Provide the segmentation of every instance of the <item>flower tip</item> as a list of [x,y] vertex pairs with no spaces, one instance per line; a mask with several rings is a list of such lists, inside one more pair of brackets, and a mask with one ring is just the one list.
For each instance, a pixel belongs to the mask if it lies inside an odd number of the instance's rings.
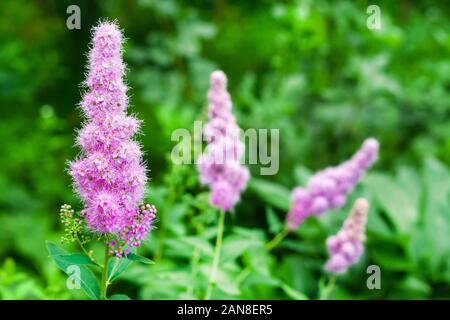
[[364,147],[372,151],[377,152],[378,152],[379,147],[379,143],[377,139],[373,138],[369,138],[364,141]]
[[96,27],[97,30],[102,30],[106,31],[110,30],[110,31],[114,30],[119,31],[118,25],[116,21],[112,21],[106,20],[104,21],[100,21]]
[[358,198],[355,202],[355,208],[359,211],[367,212],[369,207],[369,202],[364,198]]
[[293,203],[305,200],[308,196],[308,192],[302,187],[295,187],[292,192],[291,195],[291,203]]
[[119,40],[122,38],[122,33],[116,21],[110,21],[106,20],[106,21],[99,22],[97,26],[94,27],[94,38],[101,36],[109,36],[112,38]]
[[220,70],[215,70],[217,71],[212,72],[211,77],[211,85],[213,86],[224,87],[225,89],[227,82],[227,78],[224,72]]

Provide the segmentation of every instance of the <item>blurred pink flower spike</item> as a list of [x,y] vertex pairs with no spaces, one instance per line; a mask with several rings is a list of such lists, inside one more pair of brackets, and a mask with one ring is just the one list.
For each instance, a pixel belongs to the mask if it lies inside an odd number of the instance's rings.
[[318,216],[330,209],[334,209],[342,207],[346,202],[348,195],[363,177],[365,172],[371,167],[378,157],[379,143],[375,138],[370,138],[365,140],[360,150],[355,153],[352,158],[335,167],[330,167],[320,171],[311,177],[306,188],[298,187],[293,190],[291,197],[291,208],[287,216],[287,225],[290,230],[294,230],[308,217],[312,215]]
[[345,221],[340,231],[335,235],[328,238],[326,243],[330,257],[325,266],[325,269],[330,272],[338,274],[346,272],[349,267],[358,261],[364,250],[363,242],[365,239],[365,228],[367,220],[369,205],[368,201],[362,198],[358,198],[355,202],[350,214]]
[[230,96],[227,90],[227,79],[225,74],[221,71],[216,71],[211,74],[210,83],[211,87],[208,94],[209,106],[209,111],[208,113],[209,121],[204,128],[204,133],[208,142],[207,150],[198,158],[198,169],[201,183],[210,187],[210,201],[211,205],[224,211],[231,211],[240,198],[240,194],[245,189],[250,176],[248,168],[240,164],[245,148],[244,144],[240,141],[239,129],[232,111],[232,104]]

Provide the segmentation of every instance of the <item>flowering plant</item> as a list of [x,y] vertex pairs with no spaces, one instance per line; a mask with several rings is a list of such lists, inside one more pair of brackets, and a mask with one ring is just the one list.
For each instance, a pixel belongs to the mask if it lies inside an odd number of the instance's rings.
[[216,283],[225,219],[225,212],[232,210],[240,198],[240,193],[245,189],[250,176],[249,170],[239,163],[244,153],[244,145],[239,139],[239,129],[232,111],[232,104],[230,96],[226,89],[227,83],[226,75],[221,71],[216,71],[211,74],[210,80],[211,88],[208,94],[209,104],[209,122],[205,127],[205,133],[208,143],[207,152],[200,156],[198,163],[198,170],[202,184],[210,185],[210,204],[214,207],[220,209],[220,213],[214,257],[212,265],[208,287],[205,299],[210,299]]
[[[72,270],[81,271],[73,275],[90,298],[97,299],[107,299],[107,287],[125,268],[130,261],[152,262],[135,254],[134,249],[140,246],[151,229],[156,213],[155,205],[141,204],[147,179],[142,160],[142,154],[139,144],[131,138],[138,132],[140,121],[134,117],[126,114],[128,99],[126,94],[127,88],[123,80],[125,66],[122,60],[122,48],[123,36],[115,22],[103,22],[94,28],[92,46],[89,56],[89,64],[87,77],[85,84],[88,89],[84,96],[80,106],[87,120],[83,128],[78,132],[77,143],[82,151],[79,158],[70,163],[70,172],[77,192],[83,201],[84,207],[81,211],[75,212],[70,205],[62,205],[61,210],[61,220],[65,228],[66,234],[63,238],[63,242],[77,242],[85,253],[69,254],[52,243],[48,243],[48,251],[59,267],[68,273]],[[97,239],[105,243],[104,263],[98,263],[92,251],[88,251],[84,246],[90,241]],[[88,266],[101,270],[100,286]],[[79,269],[68,268],[75,266]]]

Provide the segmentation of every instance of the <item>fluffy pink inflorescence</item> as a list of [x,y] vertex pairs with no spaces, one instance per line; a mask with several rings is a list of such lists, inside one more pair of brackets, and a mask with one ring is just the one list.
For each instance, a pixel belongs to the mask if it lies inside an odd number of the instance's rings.
[[204,127],[204,133],[208,142],[208,146],[205,152],[198,158],[198,169],[200,176],[201,183],[209,186],[211,190],[210,197],[210,201],[211,205],[225,211],[230,211],[239,200],[241,192],[245,189],[250,175],[248,169],[239,163],[244,153],[245,146],[240,140],[239,128],[232,113],[232,104],[230,96],[227,90],[227,79],[225,74],[221,71],[216,71],[211,74],[210,83],[212,85],[208,94],[209,104],[209,121]]
[[287,216],[287,225],[290,230],[296,229],[303,221],[307,217],[313,215],[320,215],[329,209],[338,208],[344,205],[348,195],[362,178],[366,170],[377,160],[379,145],[377,139],[371,138],[365,140],[360,150],[350,159],[335,167],[329,167],[319,172],[309,179],[307,188],[298,187],[293,190],[291,197],[291,209]]
[[344,273],[352,264],[356,263],[364,251],[363,242],[365,239],[365,229],[369,204],[365,199],[361,198],[356,200],[351,212],[340,231],[335,236],[330,236],[327,240],[327,246],[330,256],[330,257],[325,266],[325,269],[330,272],[337,273]]
[[[128,104],[127,87],[123,81],[125,66],[122,60],[122,48],[123,36],[116,23],[104,22],[94,28],[92,46],[89,56],[88,74],[85,84],[88,89],[84,96],[80,106],[87,119],[83,128],[78,132],[77,143],[82,148],[82,153],[78,159],[70,164],[70,173],[73,178],[76,189],[85,203],[82,214],[85,218],[90,229],[95,232],[103,234],[113,234],[117,236],[122,248],[137,246],[149,230],[156,210],[140,210],[137,205],[142,201],[146,180],[146,170],[142,163],[142,154],[139,144],[131,138],[138,132],[140,121],[134,117],[126,114],[126,109]],[[135,237],[129,234],[135,232]],[[112,246],[113,251],[118,250]]]

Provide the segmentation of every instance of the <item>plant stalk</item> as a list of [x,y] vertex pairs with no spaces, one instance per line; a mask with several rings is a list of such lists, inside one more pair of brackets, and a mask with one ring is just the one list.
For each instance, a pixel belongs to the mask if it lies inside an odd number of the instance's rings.
[[81,241],[77,235],[76,239],[79,245],[82,250],[89,258],[92,262],[98,266],[100,266],[99,264],[93,257],[86,249],[82,242]]
[[274,248],[289,234],[290,230],[287,228],[283,228],[283,230],[279,233],[270,241],[265,245],[266,252],[269,252]]
[[218,232],[216,240],[215,249],[212,267],[207,291],[205,298],[205,300],[209,300],[215,287],[217,283],[217,275],[220,258],[220,254],[222,245],[223,236],[223,232],[225,221],[225,211],[221,209],[218,227]]
[[336,276],[334,273],[331,277],[329,282],[325,288],[320,293],[319,300],[328,300],[329,296],[332,292],[334,288],[336,281]]
[[107,298],[107,288],[109,284],[108,281],[107,277],[108,263],[110,258],[109,251],[109,247],[107,243],[106,242],[105,247],[104,263],[103,265],[101,281],[101,298],[102,300],[106,300]]

